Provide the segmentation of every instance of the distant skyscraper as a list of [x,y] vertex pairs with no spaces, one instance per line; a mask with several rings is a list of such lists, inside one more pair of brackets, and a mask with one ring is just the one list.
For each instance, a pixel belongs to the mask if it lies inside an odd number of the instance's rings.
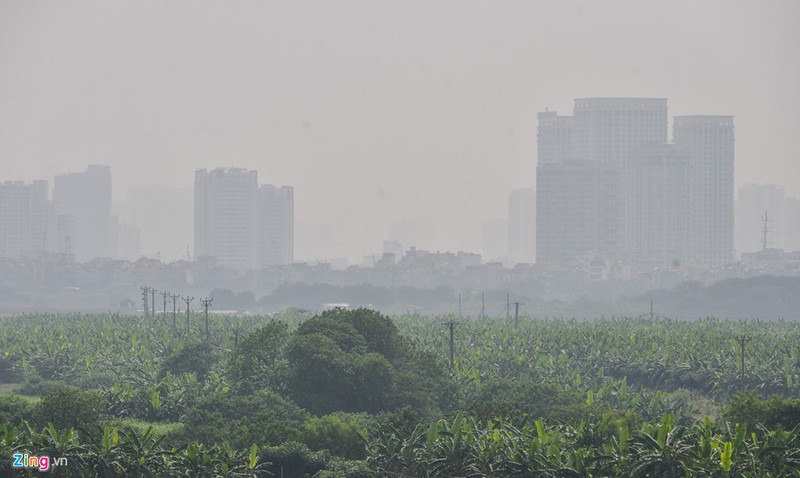
[[734,194],[734,125],[732,116],[716,116],[697,115],[675,117],[673,131],[674,143],[688,152],[692,163],[691,186],[690,250],[692,255],[692,262],[701,265],[714,267],[731,263],[734,259],[733,242],[734,214],[733,210]]
[[77,260],[85,261],[100,257],[111,257],[116,251],[116,245],[111,243],[112,224],[111,219],[111,174],[109,166],[99,165],[90,165],[85,172],[64,174],[55,176],[54,183],[53,201],[58,212],[67,215],[71,223],[72,235],[68,240],[72,252]]
[[666,268],[677,267],[689,259],[690,178],[691,172],[691,164],[687,153],[674,145],[653,143],[646,145],[631,153],[628,165],[626,190],[628,249],[629,258],[632,262],[648,264],[653,267]]
[[560,163],[550,163],[537,166],[536,209],[536,262],[553,263],[569,262],[596,251],[597,244],[599,212],[598,212],[599,164],[589,161],[567,161]]
[[0,184],[0,257],[16,259],[35,256],[46,251],[53,252],[50,246],[53,222],[52,206],[48,198],[48,182],[39,180],[29,184],[22,182],[7,182]]
[[195,241],[195,257],[215,257],[218,264],[242,271],[256,268],[259,262],[258,239],[257,193],[258,189],[257,171],[235,168],[218,168],[211,171],[200,169],[195,172]]
[[288,186],[280,187],[269,185],[261,185],[258,192],[259,242],[260,264],[265,265],[292,264],[294,257],[294,209],[293,188]]
[[[560,117],[554,112],[539,113],[537,181],[537,259],[546,262],[560,262],[574,260],[590,252],[618,259],[626,258],[627,252],[625,187],[627,162],[631,151],[647,143],[663,143],[667,141],[667,99],[655,98],[575,98],[574,117]],[[572,238],[563,235],[574,234]]]
[[536,259],[536,193],[534,189],[525,188],[512,190],[509,195],[508,204],[508,248],[511,261],[518,263],[534,263]]
[[211,171],[200,169],[195,172],[195,256],[200,257],[215,257],[218,264],[242,271],[257,269],[264,265],[289,264],[294,260],[294,211],[293,188],[267,185],[258,187],[257,171],[235,168],[218,168]]
[[627,160],[630,152],[644,143],[665,143],[668,139],[667,100],[662,98],[580,98],[574,100],[574,127],[572,138],[573,159],[596,161],[606,163],[624,164]]
[[775,184],[746,184],[738,189],[738,196],[735,203],[735,249],[737,254],[756,252],[762,250],[764,237],[764,221],[766,213],[767,227],[767,247],[780,249],[784,247],[783,235],[786,230],[785,215],[785,196],[783,187]]
[[573,123],[574,118],[571,116],[560,116],[554,111],[538,112],[537,152],[538,150],[538,165],[562,163],[571,159]]
[[569,262],[591,253],[613,260],[629,260],[663,266],[684,263],[713,267],[730,263],[733,258],[733,121],[731,116],[684,116],[675,118],[673,146],[668,146],[666,98],[584,98],[575,99],[574,117],[560,117],[554,112],[539,113],[537,181],[537,260],[544,262]]

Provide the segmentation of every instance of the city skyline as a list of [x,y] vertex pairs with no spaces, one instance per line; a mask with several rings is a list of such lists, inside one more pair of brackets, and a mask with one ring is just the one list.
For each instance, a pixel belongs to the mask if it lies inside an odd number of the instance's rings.
[[[76,259],[86,261],[98,256],[134,261],[143,256],[170,262],[197,258],[194,228],[193,188],[153,185],[144,185],[126,190],[125,200],[112,202],[109,217],[108,254],[88,257],[77,253]],[[281,197],[288,197],[293,205],[294,187],[263,184],[257,189],[258,200],[286,227],[293,223],[292,237],[272,234],[270,251],[255,263],[273,264],[330,262],[339,266],[366,264],[365,259],[389,250],[399,257],[410,249],[448,252],[431,246],[436,236],[436,223],[428,218],[399,218],[386,230],[381,247],[360,251],[355,259],[341,253],[344,248],[337,240],[334,225],[297,222],[291,207],[282,215]],[[686,164],[668,174],[667,162],[684,163],[690,159],[688,153],[673,143],[655,143],[633,155],[630,181],[635,179],[637,207],[629,210],[628,214],[664,215],[669,221],[650,231],[629,231],[630,260],[648,262],[637,242],[677,244],[686,232],[680,221],[689,219],[678,214],[686,205],[692,185]],[[0,257],[12,258],[31,257],[43,252],[76,254],[75,245],[74,219],[55,199],[55,187],[47,180],[24,181],[12,179],[0,184],[0,224],[24,224],[22,231],[15,227],[12,237],[4,229]],[[733,262],[738,262],[742,253],[754,253],[763,250],[765,212],[767,216],[767,248],[789,251],[800,250],[800,199],[786,194],[782,185],[748,183],[736,189],[734,201]],[[509,265],[535,262],[535,220],[536,188],[517,188],[507,192],[507,215],[476,224],[484,238],[482,246],[473,250],[449,250],[482,254],[484,262],[499,261]],[[72,191],[83,193],[81,183],[97,180],[97,172],[114,176],[105,165],[88,165],[84,172],[61,175],[61,181],[68,179],[79,184]],[[588,191],[592,186],[580,180],[580,160],[562,177],[572,185],[555,183],[555,188],[569,196],[576,190]],[[580,235],[562,233],[560,243],[567,244]],[[652,264],[670,265],[672,259],[665,258]],[[685,252],[689,246],[685,238],[683,245],[672,246]],[[533,210],[533,215],[526,220],[522,209]],[[106,210],[107,201],[98,201],[99,210]],[[260,234],[266,237],[271,233],[262,226]],[[591,210],[587,210],[585,223],[590,224]],[[215,170],[234,170],[242,168],[220,167]],[[24,204],[25,213],[21,216],[18,206]],[[521,238],[533,235],[533,242]],[[549,111],[543,118],[552,118]]]
[[[800,197],[800,147],[792,138],[798,127],[800,66],[794,59],[800,9],[796,2],[670,2],[666,4],[617,1],[602,5],[585,1],[552,4],[514,3],[498,8],[474,2],[436,3],[423,16],[411,5],[378,6],[365,1],[307,5],[244,3],[237,10],[204,1],[143,6],[102,2],[39,8],[27,1],[0,4],[0,59],[6,67],[0,86],[0,179],[32,180],[83,169],[86,164],[108,164],[115,172],[115,202],[131,187],[148,184],[191,187],[194,169],[233,165],[258,170],[272,183],[294,185],[297,222],[334,225],[345,256],[357,259],[365,250],[379,249],[388,228],[403,218],[430,218],[438,224],[433,246],[443,250],[480,250],[482,241],[479,223],[505,215],[507,191],[535,185],[536,111],[566,111],[574,97],[609,96],[667,97],[671,114],[735,114],[737,127],[736,188],[748,183],[782,183],[788,196]],[[146,40],[139,40],[141,25],[147,25]]]

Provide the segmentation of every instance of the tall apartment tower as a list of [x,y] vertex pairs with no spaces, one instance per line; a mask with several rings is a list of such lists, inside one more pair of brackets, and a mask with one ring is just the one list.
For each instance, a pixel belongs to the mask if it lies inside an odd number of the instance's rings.
[[573,261],[596,250],[599,226],[598,221],[597,198],[599,194],[598,165],[590,161],[571,160],[560,163],[545,164],[537,166],[536,209],[536,261],[544,263],[564,263]]
[[728,264],[734,260],[733,235],[734,229],[734,125],[732,116],[693,115],[674,117],[673,137],[674,143],[688,153],[692,164],[691,191],[690,243],[691,261],[695,264],[712,267]]
[[288,186],[280,187],[272,185],[261,185],[258,190],[259,262],[263,265],[286,265],[293,263],[294,253],[294,209],[293,188]]
[[110,257],[116,252],[116,245],[112,244],[111,197],[111,176],[110,167],[103,165],[89,165],[85,172],[64,174],[55,176],[54,181],[53,201],[58,212],[67,216],[71,226],[71,237],[67,238],[67,247],[77,260],[85,261],[100,257]]
[[528,188],[512,190],[509,195],[508,204],[508,248],[510,260],[516,263],[527,263],[531,264],[535,262],[536,246],[536,190]]
[[48,250],[51,241],[52,227],[52,206],[48,198],[48,183],[40,180],[29,184],[19,181],[11,181],[0,184],[0,257],[15,259],[27,257],[32,257]]
[[626,193],[627,215],[626,220],[628,261],[663,269],[679,267],[690,258],[690,245],[688,240],[690,228],[690,194],[691,162],[687,152],[671,144],[652,143],[643,146],[631,153],[628,163]]
[[575,98],[573,117],[560,117],[554,112],[539,113],[537,181],[537,259],[544,262],[568,262],[579,258],[588,253],[601,254],[616,260],[627,256],[626,209],[625,185],[628,162],[631,152],[647,143],[665,143],[667,139],[667,104],[664,98]]
[[237,168],[218,168],[211,171],[200,169],[195,172],[194,201],[195,208],[194,235],[195,257],[214,257],[219,265],[230,267],[240,271],[251,269],[259,262],[258,235],[257,195],[258,190],[257,171]]

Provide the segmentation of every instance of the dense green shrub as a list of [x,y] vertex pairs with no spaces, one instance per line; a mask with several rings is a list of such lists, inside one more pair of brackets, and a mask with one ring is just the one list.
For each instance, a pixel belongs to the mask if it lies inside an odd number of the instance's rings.
[[359,435],[363,433],[356,420],[345,415],[327,415],[320,417],[311,417],[304,423],[301,434],[301,441],[307,445],[312,450],[327,450],[333,455],[356,460],[366,458],[366,449],[364,441]]
[[58,390],[66,385],[63,381],[45,380],[38,376],[33,376],[25,379],[17,392],[23,395],[34,396],[45,396]]
[[98,391],[93,390],[85,391],[72,387],[63,387],[45,396],[36,406],[35,411],[36,418],[35,422],[39,427],[51,423],[57,428],[75,428],[92,429],[98,425],[102,417],[101,411],[102,397]]
[[209,444],[227,442],[235,447],[242,448],[248,447],[255,443],[259,445],[276,445],[284,442],[296,440],[310,414],[289,400],[271,391],[261,391],[251,395],[219,394],[204,397],[188,410],[181,420],[185,427],[178,433],[187,441],[191,440]]
[[30,400],[15,394],[0,394],[0,423],[5,423],[16,424],[21,420],[31,420],[35,411],[35,407]]
[[763,425],[769,429],[773,429],[779,426],[785,429],[791,429],[800,424],[800,398],[785,398],[775,394],[765,399],[753,391],[735,394],[732,400],[723,413],[723,417],[731,422],[747,424],[749,430],[755,430],[757,425]]
[[194,373],[199,380],[204,380],[208,375],[214,365],[219,359],[218,355],[213,348],[206,342],[185,343],[176,351],[167,357],[161,365],[159,377],[163,378],[167,372],[174,374]]

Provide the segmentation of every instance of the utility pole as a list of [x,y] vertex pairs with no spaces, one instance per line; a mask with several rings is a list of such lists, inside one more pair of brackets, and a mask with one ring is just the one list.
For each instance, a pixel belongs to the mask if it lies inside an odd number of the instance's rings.
[[155,296],[156,290],[153,288],[151,288],[151,304],[152,316],[155,317]]
[[507,320],[510,319],[510,295],[511,294],[507,293],[507,297],[506,316]]
[[[736,340],[740,343],[741,349],[741,378],[743,382],[746,374],[745,369],[745,347],[746,343],[753,339],[752,337],[744,335],[736,336]],[[744,382],[743,385],[744,387]]]
[[515,314],[514,318],[515,324],[515,328],[519,328],[519,307],[521,303],[522,302],[517,301],[512,303],[515,305]]
[[768,229],[768,212],[766,209],[763,216],[762,237],[762,251],[766,251],[768,243],[767,239]]
[[449,330],[449,363],[451,374],[455,374],[454,363],[454,329],[458,322],[454,318],[445,323]]
[[207,297],[204,299],[200,299],[201,304],[204,306],[205,312],[205,332],[206,338],[209,338],[209,331],[208,310],[209,306],[213,303],[213,298],[209,298]]
[[165,291],[160,291],[161,296],[162,294],[163,300],[163,317],[166,318],[167,310],[167,298],[170,294],[169,292]]
[[187,338],[190,334],[190,305],[191,303],[194,299],[194,297],[186,297],[182,299],[186,302],[186,320],[187,334]]
[[139,288],[142,292],[143,304],[143,308],[145,317],[149,315],[149,307],[148,303],[150,287],[146,286],[144,286]]
[[173,331],[176,330],[176,301],[182,296],[173,293],[169,295],[173,303]]
[[485,292],[482,291],[482,304],[480,316],[482,318],[484,318],[486,314],[485,313]]

